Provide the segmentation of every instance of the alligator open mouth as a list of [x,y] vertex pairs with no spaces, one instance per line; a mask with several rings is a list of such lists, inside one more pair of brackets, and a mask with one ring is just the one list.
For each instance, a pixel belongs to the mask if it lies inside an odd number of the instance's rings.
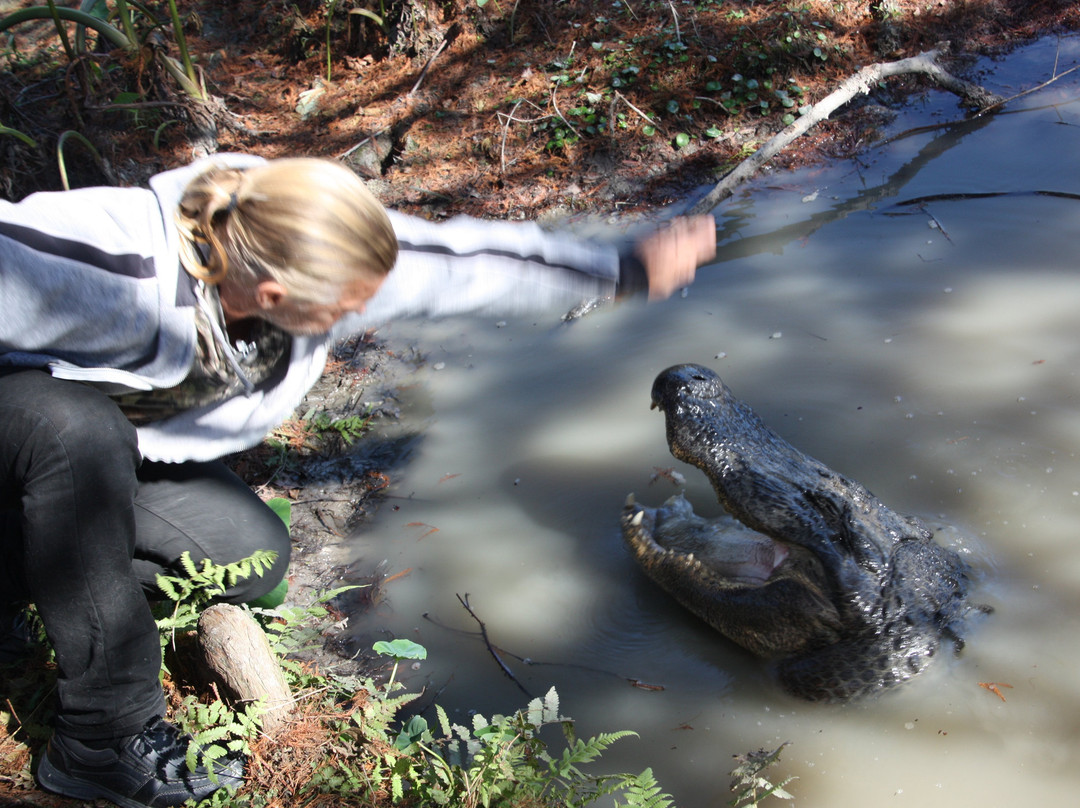
[[624,507],[621,522],[625,541],[645,573],[689,609],[739,645],[777,662],[778,675],[788,690],[806,698],[835,700],[875,691],[904,680],[921,670],[944,637],[956,639],[960,621],[968,611],[966,567],[955,553],[934,543],[931,532],[918,520],[890,510],[867,489],[790,445],[765,425],[709,368],[681,364],[659,373],[652,390],[653,407],[664,412],[669,449],[674,456],[704,471],[728,515],[713,519],[698,517],[681,494],[654,508],[640,506],[631,494]]
[[688,574],[703,576],[707,574],[718,584],[738,586],[760,586],[769,580],[773,573],[790,555],[786,545],[749,529],[730,516],[708,519],[695,514],[690,504],[681,493],[671,497],[659,508],[649,508],[638,505],[632,494],[626,500],[623,521],[624,536],[641,564],[668,564],[684,568]]

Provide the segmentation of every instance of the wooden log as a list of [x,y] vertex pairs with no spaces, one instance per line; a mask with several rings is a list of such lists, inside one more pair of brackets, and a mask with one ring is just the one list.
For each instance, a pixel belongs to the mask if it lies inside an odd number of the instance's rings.
[[263,730],[269,733],[280,727],[292,712],[293,700],[279,664],[271,651],[268,639],[262,629],[247,612],[235,605],[217,604],[207,608],[200,617],[198,624],[198,640],[203,660],[212,681],[219,686],[224,697],[237,702],[250,702],[261,699],[266,707],[262,717]]

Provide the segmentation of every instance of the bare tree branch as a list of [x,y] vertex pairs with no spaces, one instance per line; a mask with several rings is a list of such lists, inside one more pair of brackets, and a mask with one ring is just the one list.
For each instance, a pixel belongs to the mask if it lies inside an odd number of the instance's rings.
[[1000,105],[1004,99],[975,84],[957,78],[940,67],[937,60],[948,47],[945,43],[930,51],[893,62],[878,63],[865,67],[841,83],[837,89],[811,107],[809,111],[769,140],[759,149],[722,178],[712,190],[691,209],[690,214],[707,213],[733,193],[735,188],[747,179],[794,140],[828,117],[837,109],[858,95],[867,93],[882,80],[897,75],[916,73],[927,75],[941,87],[959,96],[982,111]]

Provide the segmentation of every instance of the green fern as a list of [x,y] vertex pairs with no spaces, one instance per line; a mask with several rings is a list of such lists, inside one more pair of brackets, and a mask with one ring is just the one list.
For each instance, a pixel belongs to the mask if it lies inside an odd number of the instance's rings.
[[207,603],[244,579],[254,575],[261,577],[272,567],[277,557],[275,551],[259,551],[236,562],[225,564],[216,564],[209,559],[204,559],[198,567],[191,558],[190,552],[185,551],[177,561],[185,576],[156,575],[156,584],[167,599],[177,604],[187,604],[197,607]]
[[[673,799],[667,794],[663,792],[659,784],[654,777],[651,768],[646,768],[642,773],[624,783],[626,802],[627,808],[669,808],[674,805]],[[623,804],[616,801],[615,806],[619,808]]]
[[199,703],[194,696],[187,696],[182,703],[182,708],[175,713],[180,726],[192,737],[186,752],[186,762],[190,771],[199,765],[206,767],[212,780],[216,781],[216,764],[228,755],[246,755],[250,753],[250,742],[255,739],[260,729],[259,717],[263,708],[259,702],[247,705],[241,710],[234,710],[217,700],[207,703]]
[[[573,722],[560,715],[558,694],[552,687],[543,698],[532,699],[525,708],[509,716],[473,714],[470,728],[453,722],[442,708],[436,705],[436,726],[434,730],[419,716],[412,717],[399,733],[397,748],[406,758],[395,760],[393,768],[398,784],[391,793],[409,793],[422,804],[451,805],[466,808],[524,802],[570,808],[588,805],[606,795],[624,791],[630,805],[663,808],[672,805],[671,798],[661,793],[650,770],[638,775],[617,774],[596,776],[583,772],[580,766],[594,762],[616,741],[636,734],[628,731],[603,733],[587,739],[575,738]],[[558,756],[553,756],[541,734],[549,726],[561,727],[566,745]]]

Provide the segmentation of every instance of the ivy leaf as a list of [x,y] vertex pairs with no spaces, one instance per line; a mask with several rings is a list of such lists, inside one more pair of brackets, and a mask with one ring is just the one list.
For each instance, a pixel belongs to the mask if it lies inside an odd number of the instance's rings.
[[675,144],[677,148],[682,149],[689,145],[691,138],[686,132],[680,132],[675,137]]

